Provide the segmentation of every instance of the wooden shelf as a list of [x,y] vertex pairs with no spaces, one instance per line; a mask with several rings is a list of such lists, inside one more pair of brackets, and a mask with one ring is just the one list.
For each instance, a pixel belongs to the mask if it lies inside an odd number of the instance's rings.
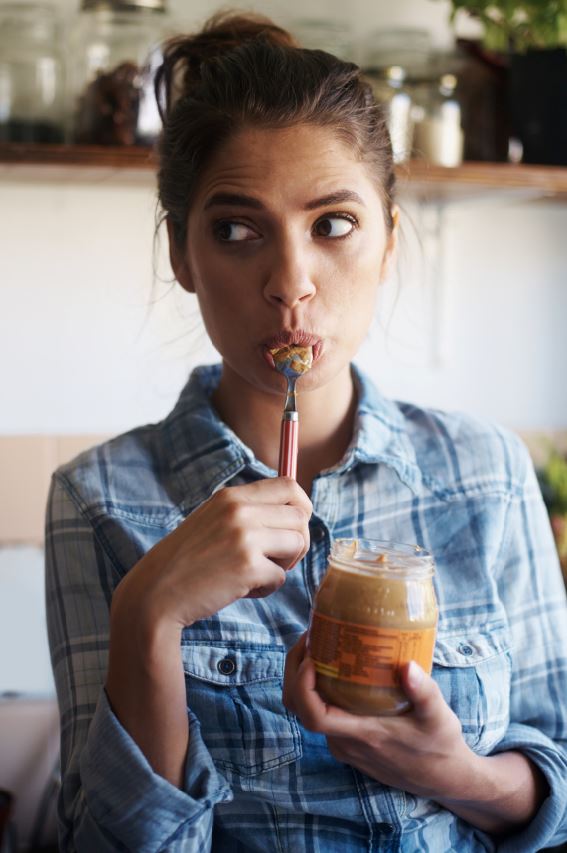
[[157,164],[153,148],[132,146],[126,147],[0,143],[0,180],[15,181],[35,181],[40,180],[67,183],[101,183],[116,182],[134,184],[152,184]]
[[537,198],[547,197],[565,201],[567,197],[567,167],[520,164],[468,162],[458,167],[450,168],[442,167],[418,160],[414,160],[398,167],[398,185],[401,192],[426,200],[454,200],[498,194],[518,197]]
[[[67,183],[103,183],[114,182],[151,185],[155,179],[156,160],[154,151],[150,148],[58,145],[42,145],[2,143],[0,147],[0,181],[32,181],[43,180]],[[538,198],[545,197],[567,201],[567,168],[558,166],[514,165],[503,163],[467,163],[455,168],[446,168],[430,164],[424,161],[415,160],[397,167],[399,189],[402,196],[429,201],[448,201],[499,194],[517,197]]]

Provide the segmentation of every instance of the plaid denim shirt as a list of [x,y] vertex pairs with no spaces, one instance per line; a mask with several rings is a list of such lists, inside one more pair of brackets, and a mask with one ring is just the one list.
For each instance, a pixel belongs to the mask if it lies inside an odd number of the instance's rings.
[[[61,714],[63,782],[59,806],[61,851],[156,853],[246,853],[322,853],[484,851],[526,853],[567,839],[567,627],[565,594],[549,524],[527,452],[515,435],[472,418],[388,401],[353,367],[359,393],[357,427],[353,441],[341,464],[315,478],[312,491],[311,546],[306,558],[288,574],[285,586],[266,599],[242,599],[184,630],[180,652],[185,672],[190,741],[183,788],[178,789],[156,774],[111,710],[103,686],[107,665],[110,600],[121,577],[151,548],[219,487],[274,476],[217,416],[209,401],[220,375],[219,365],[196,369],[171,414],[160,424],[141,427],[89,451],[55,472],[48,506],[46,543],[48,630]],[[466,743],[479,755],[517,749],[529,756],[547,777],[550,793],[533,821],[514,837],[497,842],[434,802],[385,786],[332,757],[322,735],[308,732],[281,702],[285,653],[307,627],[312,598],[324,574],[332,538],[352,536],[421,544],[434,554],[440,617],[432,673],[461,722]]]

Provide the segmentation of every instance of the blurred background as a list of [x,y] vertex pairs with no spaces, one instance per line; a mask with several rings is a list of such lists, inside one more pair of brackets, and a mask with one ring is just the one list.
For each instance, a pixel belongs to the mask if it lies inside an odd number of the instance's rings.
[[[152,146],[160,127],[150,88],[162,37],[199,26],[218,6],[206,0],[147,0],[143,1],[53,0],[52,4],[0,3],[0,765],[0,852],[47,849],[53,838],[53,799],[57,786],[57,714],[47,649],[43,597],[43,515],[50,476],[55,467],[97,441],[167,414],[193,366],[218,359],[205,335],[194,300],[172,282],[164,231],[155,235],[155,175]],[[246,5],[291,29],[304,46],[321,48],[361,64],[388,117],[397,165],[403,232],[397,268],[382,288],[376,318],[358,360],[386,395],[446,409],[459,409],[496,421],[522,434],[534,457],[564,563],[567,558],[567,333],[567,22],[559,0],[522,4],[424,0],[286,1]]]

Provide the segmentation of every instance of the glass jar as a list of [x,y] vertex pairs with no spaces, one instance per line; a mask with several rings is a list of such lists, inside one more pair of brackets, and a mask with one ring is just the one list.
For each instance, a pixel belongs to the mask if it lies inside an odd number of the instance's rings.
[[330,53],[344,61],[353,61],[353,34],[348,21],[335,21],[313,18],[301,18],[294,21],[291,26],[291,30],[302,47],[321,50]]
[[365,75],[373,90],[375,99],[385,108],[388,129],[391,137],[394,163],[402,163],[410,158],[413,144],[412,81],[425,75],[430,57],[431,45],[429,33],[421,29],[400,28],[389,30],[379,30],[374,32],[367,42],[363,64]]
[[429,80],[424,80],[414,86],[412,114],[414,127],[413,156],[441,166],[456,167],[462,163],[464,152],[464,134],[462,126],[462,112],[457,92],[458,76],[449,69],[434,76]]
[[316,669],[316,688],[325,701],[355,714],[384,716],[400,714],[410,709],[410,704],[399,683],[400,667],[411,660],[417,661],[427,673],[431,672],[438,613],[433,583],[434,561],[430,554],[419,547],[372,540],[339,539],[333,543],[326,574],[316,594],[307,637],[307,649]]
[[63,141],[63,72],[60,51],[59,23],[54,7],[48,4],[19,2],[0,5],[0,141],[27,143],[57,143]]
[[83,144],[114,145],[151,145],[162,129],[153,88],[155,72],[161,60],[160,44],[167,34],[169,23],[164,0],[84,0],[71,34],[71,47],[68,68],[68,132],[71,141]]

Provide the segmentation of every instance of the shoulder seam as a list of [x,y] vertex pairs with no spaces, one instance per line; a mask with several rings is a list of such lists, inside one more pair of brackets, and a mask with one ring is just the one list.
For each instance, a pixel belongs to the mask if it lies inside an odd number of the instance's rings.
[[58,481],[81,516],[88,525],[91,531],[93,536],[97,541],[111,563],[114,569],[120,577],[124,577],[124,572],[123,568],[116,558],[106,539],[97,531],[88,515],[86,511],[86,506],[66,476],[56,470],[53,475],[53,479]]

